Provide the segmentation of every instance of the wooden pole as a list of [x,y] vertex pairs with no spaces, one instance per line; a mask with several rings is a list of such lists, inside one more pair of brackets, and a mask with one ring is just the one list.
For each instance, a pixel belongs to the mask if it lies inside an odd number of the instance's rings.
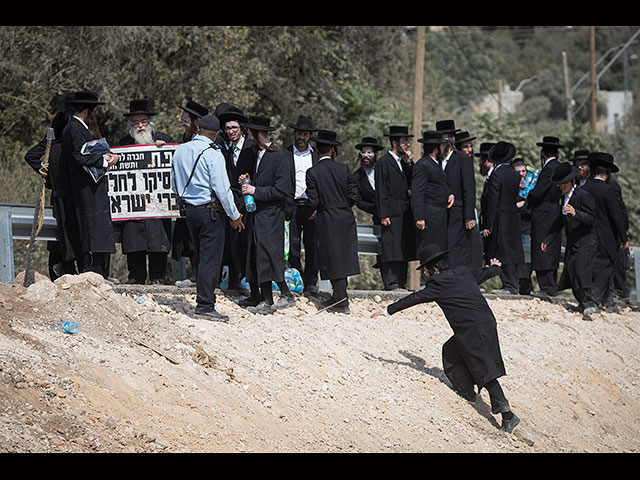
[[501,79],[498,79],[498,118],[502,118],[502,107],[503,103],[502,96],[503,92],[502,81]]
[[595,54],[595,26],[590,26],[590,56],[590,72],[591,94],[590,110],[591,126],[592,130],[596,132],[597,108],[596,81]]
[[572,122],[571,103],[569,81],[568,65],[567,58],[567,54],[563,50],[562,55],[563,70],[565,89],[565,94],[566,108],[567,120],[570,125]]
[[[423,90],[424,66],[425,38],[425,26],[417,26],[416,49],[415,71],[414,88],[413,113],[413,133],[412,150],[415,162],[421,157],[421,151],[420,144],[417,140],[422,138],[422,112]],[[418,261],[411,261],[409,264],[409,289],[414,291],[419,289],[420,281],[420,274],[416,269],[418,265]]]

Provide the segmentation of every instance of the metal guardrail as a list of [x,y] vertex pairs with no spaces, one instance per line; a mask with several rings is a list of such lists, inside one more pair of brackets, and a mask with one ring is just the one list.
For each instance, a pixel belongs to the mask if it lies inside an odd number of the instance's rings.
[[[29,240],[30,238],[35,206],[29,205],[0,203],[0,282],[9,283],[15,279],[13,240]],[[380,245],[381,225],[359,224],[357,228],[358,244],[358,253],[362,255],[375,255],[380,253]],[[36,240],[56,240],[56,223],[51,206],[45,206],[43,226]],[[630,249],[632,270],[635,274],[635,300],[640,302],[640,296],[638,290],[640,283],[640,245],[631,245]],[[185,270],[184,261],[178,262],[172,260],[172,267],[173,278],[185,278]],[[523,238],[523,245],[525,252],[525,260],[529,262],[530,254],[530,238]],[[120,230],[115,228],[116,241],[119,241]]]

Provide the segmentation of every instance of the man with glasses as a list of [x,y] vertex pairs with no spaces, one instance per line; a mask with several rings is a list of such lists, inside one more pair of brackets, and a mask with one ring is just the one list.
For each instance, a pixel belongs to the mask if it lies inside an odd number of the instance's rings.
[[[148,275],[151,285],[162,285],[166,274],[168,254],[171,248],[171,220],[151,218],[138,220],[120,221],[122,252],[127,256],[128,278],[126,284],[145,284]],[[135,99],[130,102],[129,112],[123,114],[128,120],[128,134],[119,140],[119,145],[143,145],[154,144],[159,148],[168,143],[173,143],[172,137],[157,130],[151,118],[156,112],[151,111],[149,102],[145,99]]]

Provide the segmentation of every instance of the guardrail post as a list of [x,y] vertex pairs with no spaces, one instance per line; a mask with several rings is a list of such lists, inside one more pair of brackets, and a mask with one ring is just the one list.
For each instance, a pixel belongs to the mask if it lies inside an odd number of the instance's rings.
[[13,245],[13,232],[11,220],[11,212],[5,208],[0,211],[0,282],[7,283],[11,283],[14,279],[14,268]]

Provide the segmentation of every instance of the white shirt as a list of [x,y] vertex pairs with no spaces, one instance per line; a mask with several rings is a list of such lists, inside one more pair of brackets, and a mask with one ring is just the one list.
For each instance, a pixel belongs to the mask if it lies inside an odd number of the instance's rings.
[[243,146],[245,138],[246,137],[242,136],[241,137],[237,144],[236,144],[232,142],[231,148],[233,149],[233,161],[235,167],[237,164],[238,158]]
[[295,192],[294,199],[302,199],[307,198],[306,193],[306,171],[312,167],[312,148],[309,144],[304,152],[299,152],[295,145],[293,147],[293,151],[295,174]]
[[368,169],[363,167],[363,169],[367,177],[372,188],[375,190],[375,164],[374,166]]
[[403,172],[403,170],[401,162],[401,158],[394,153],[390,149],[389,152],[394,159],[395,159],[401,172]]
[[[263,156],[266,151],[266,148],[259,150],[257,157],[256,167],[255,171],[258,172],[258,170],[261,160]],[[271,145],[271,141],[267,146]]]
[[[570,191],[570,192],[565,195],[563,201],[563,206],[566,206],[570,200],[571,197],[575,190],[576,186],[575,184]],[[564,212],[563,210],[563,215],[568,215]]]
[[444,171],[448,162],[448,161],[453,153],[453,149],[452,151],[450,151],[446,158],[442,160],[441,164],[442,168],[443,172]]

